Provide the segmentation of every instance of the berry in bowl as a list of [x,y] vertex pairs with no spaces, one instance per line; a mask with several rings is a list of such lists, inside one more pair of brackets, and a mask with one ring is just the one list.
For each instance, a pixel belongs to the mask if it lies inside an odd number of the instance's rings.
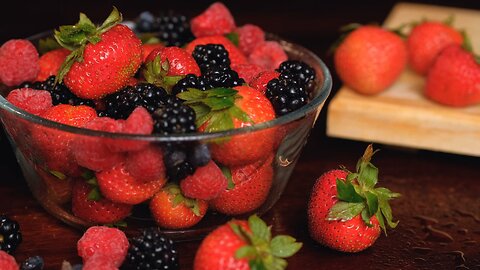
[[26,180],[33,194],[47,211],[68,224],[82,228],[98,224],[121,226],[127,222],[130,228],[158,226],[173,237],[187,239],[203,235],[232,217],[245,217],[255,213],[261,215],[270,209],[282,194],[303,146],[331,89],[331,77],[324,63],[311,52],[299,46],[264,33],[259,27],[252,25],[237,27],[228,9],[222,3],[215,3],[191,21],[176,15],[157,17],[145,12],[134,23],[120,23],[123,17],[116,8],[101,25],[94,25],[83,13],[76,25],[61,26],[53,32],[42,33],[27,40],[10,40],[0,47],[0,78],[3,84],[0,88],[0,116]]

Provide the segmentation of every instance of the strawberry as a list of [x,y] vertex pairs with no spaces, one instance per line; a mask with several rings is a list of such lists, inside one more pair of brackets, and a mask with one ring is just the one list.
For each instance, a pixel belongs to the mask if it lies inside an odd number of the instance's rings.
[[250,212],[260,207],[265,201],[269,193],[273,179],[273,172],[272,161],[274,156],[273,154],[266,160],[258,161],[249,165],[234,167],[228,172],[230,187],[226,189],[216,198],[210,201],[209,204],[215,211],[229,215],[238,215]]
[[60,48],[48,52],[42,55],[39,59],[39,65],[40,69],[36,79],[36,81],[45,81],[48,77],[52,75],[56,75],[66,58],[71,52],[64,48]]
[[184,196],[178,186],[174,184],[170,184],[164,188],[154,196],[150,203],[150,209],[154,219],[160,227],[171,229],[182,229],[191,227],[198,223],[205,215],[208,207],[207,201],[196,199],[191,199]]
[[143,50],[142,58],[144,63],[145,63],[147,58],[149,55],[153,50],[165,47],[165,45],[161,43],[149,43],[147,44],[142,44],[142,52]]
[[258,216],[254,215],[249,217],[248,222],[243,220],[233,220],[219,227],[210,233],[202,242],[195,256],[193,270],[210,270],[233,269],[237,270],[260,269],[277,269],[281,270],[287,268],[287,261],[283,258],[287,258],[293,255],[302,247],[302,243],[296,242],[295,238],[285,235],[278,235],[272,238],[271,229]]
[[428,74],[425,90],[425,95],[432,100],[445,105],[457,107],[463,107],[480,103],[480,58],[475,59],[475,56],[458,45],[450,45],[442,51],[433,64]]
[[349,33],[346,37],[336,49],[334,56],[334,62],[336,70],[341,80],[348,86],[359,93],[369,95],[378,93],[383,91],[391,85],[399,76],[404,69],[407,62],[407,53],[406,46],[401,38],[395,34],[377,26],[362,26]]
[[308,222],[310,234],[314,240],[330,248],[344,252],[359,252],[371,246],[379,236],[382,228],[386,232],[385,222],[392,228],[396,227],[399,222],[392,222],[392,212],[388,201],[401,195],[384,188],[374,188],[377,182],[378,170],[370,161],[374,153],[370,144],[357,164],[357,171],[353,173],[345,170],[332,170],[322,175],[316,182],[313,188],[308,205]]
[[146,64],[155,60],[156,57],[160,57],[160,61],[161,63],[165,62],[168,63],[168,69],[167,76],[180,76],[190,74],[200,76],[200,69],[198,65],[192,55],[183,49],[178,47],[164,47],[153,50],[148,56],[146,60]]
[[[49,171],[56,171],[67,175],[74,176],[79,173],[79,167],[74,158],[74,155],[71,149],[72,142],[76,135],[66,132],[56,130],[41,126],[32,126],[32,141],[34,142],[36,150],[39,151],[38,155],[44,159]],[[63,124],[77,127],[81,127],[98,116],[93,108],[86,106],[76,106],[61,104],[52,107],[40,115],[43,118]]]
[[83,179],[76,180],[73,185],[72,196],[72,211],[74,215],[88,222],[100,224],[114,223],[122,220],[129,215],[132,209],[131,205],[113,202],[105,198],[103,198],[98,189],[98,185],[95,178],[88,180],[88,183]]
[[407,40],[408,56],[408,60],[411,68],[420,75],[426,75],[430,67],[433,63],[437,55],[447,46],[453,44],[461,45],[463,41],[463,37],[461,33],[450,26],[446,23],[430,21],[426,21],[415,26],[410,33]]
[[197,37],[220,35],[226,34],[232,32],[236,27],[234,19],[227,7],[223,4],[219,2],[215,2],[210,6],[201,14],[193,18],[190,23],[192,33]]
[[122,16],[115,7],[114,9],[101,26],[97,27],[81,12],[79,22],[75,25],[61,26],[55,33],[55,37],[59,44],[72,51],[61,68],[57,77],[60,82],[63,80],[66,86],[76,95],[81,98],[90,99],[99,99],[109,94],[116,92],[126,85],[130,77],[134,75],[142,63],[142,51],[141,42],[132,31],[125,25],[117,24],[122,21]]
[[[275,118],[275,113],[269,100],[259,92],[254,89],[247,86],[239,86],[232,89],[228,88],[219,88],[203,91],[192,89],[176,95],[180,98],[186,100],[186,104],[190,106],[196,111],[197,119],[196,123],[202,132],[211,132],[228,130],[236,128],[247,127],[259,123],[269,121]],[[239,166],[251,163],[266,157],[272,152],[273,148],[276,128],[270,128],[251,133],[233,136],[227,140],[219,141],[211,145],[212,157],[221,164],[228,166]]]
[[280,74],[276,71],[263,71],[255,76],[249,83],[250,86],[259,91],[263,94],[265,94],[268,82],[272,80],[273,79],[278,78]]
[[245,56],[230,40],[223,36],[218,35],[216,36],[211,36],[198,38],[189,43],[184,49],[191,55],[197,45],[216,44],[220,44],[224,46],[228,53],[232,68],[234,66],[248,63],[247,59]]
[[108,170],[106,170],[96,173],[96,177],[98,181],[98,185],[103,196],[114,202],[135,205],[147,200],[154,196],[163,186],[166,182],[166,178],[162,177],[148,182],[143,181],[135,178],[130,175],[125,167],[125,164],[121,163]]
[[209,200],[217,197],[222,191],[226,189],[227,185],[227,179],[223,174],[220,168],[216,165],[214,161],[210,161],[204,166],[200,167],[196,169],[193,175],[188,176],[180,182],[180,186],[183,194],[188,197],[193,198],[205,200]]

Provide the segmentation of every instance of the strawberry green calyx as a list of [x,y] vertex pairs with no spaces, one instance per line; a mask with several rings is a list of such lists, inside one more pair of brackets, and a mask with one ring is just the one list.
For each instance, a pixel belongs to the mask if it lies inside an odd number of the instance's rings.
[[338,178],[336,182],[337,188],[337,201],[330,210],[326,220],[332,220],[346,221],[360,215],[367,226],[373,226],[370,221],[373,216],[377,218],[380,226],[386,234],[386,230],[385,221],[390,228],[395,228],[399,221],[393,222],[392,210],[389,204],[389,200],[399,197],[400,193],[395,193],[386,188],[379,187],[375,187],[378,181],[378,169],[370,162],[372,157],[377,151],[373,151],[372,145],[369,145],[365,151],[364,155],[359,160],[357,164],[355,173],[349,172],[344,182]]
[[91,178],[86,181],[92,188],[88,195],[87,194],[87,199],[91,201],[98,201],[102,199],[103,197],[100,191],[97,179],[94,177],[92,178]]
[[235,32],[231,32],[229,33],[224,35],[227,39],[231,41],[234,45],[238,47],[239,45],[239,34]]
[[236,251],[235,256],[238,259],[247,259],[249,263],[250,269],[255,270],[265,269],[266,270],[281,270],[287,268],[287,261],[284,259],[292,256],[302,248],[302,243],[296,242],[296,239],[290,236],[284,235],[278,235],[272,238],[271,231],[271,227],[267,226],[265,222],[255,215],[251,215],[248,220],[249,232],[236,223],[232,222],[229,225],[237,236],[247,243],[247,244]]
[[216,88],[204,91],[192,88],[188,88],[187,91],[180,93],[176,96],[185,101],[184,104],[189,106],[196,112],[196,123],[197,129],[205,124],[205,132],[212,132],[229,130],[234,128],[234,118],[246,122],[253,123],[249,116],[240,108],[235,104],[235,100],[241,98],[237,90],[229,88]]
[[170,66],[168,59],[162,62],[159,54],[154,59],[154,60],[149,62],[145,64],[145,68],[143,70],[143,76],[147,82],[163,88],[170,93],[173,86],[180,80],[185,76],[167,76],[168,72],[169,72]]
[[181,193],[181,190],[179,186],[175,184],[170,184],[163,188],[167,193],[172,195],[174,196],[173,201],[173,207],[175,207],[182,203],[187,207],[191,209],[193,213],[197,216],[201,216],[198,200],[186,197]]
[[112,11],[103,24],[97,27],[84,13],[80,13],[79,21],[74,25],[68,25],[60,26],[59,29],[54,31],[55,40],[63,47],[71,51],[72,51],[67,57],[59,70],[56,80],[61,82],[63,78],[68,72],[74,62],[83,62],[83,52],[87,43],[95,44],[101,41],[101,35],[122,21],[122,16],[115,6]]

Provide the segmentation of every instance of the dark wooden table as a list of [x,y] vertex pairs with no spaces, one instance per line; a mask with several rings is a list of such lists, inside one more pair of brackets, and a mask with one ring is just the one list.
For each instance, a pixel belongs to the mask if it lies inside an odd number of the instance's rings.
[[[289,233],[305,244],[300,252],[289,260],[289,269],[401,269],[480,269],[480,162],[479,158],[404,149],[378,145],[383,150],[375,156],[375,163],[380,169],[381,184],[404,195],[393,203],[394,214],[400,221],[398,228],[389,232],[388,237],[382,236],[373,247],[361,253],[349,255],[335,252],[317,245],[309,238],[306,223],[306,202],[314,180],[324,172],[341,164],[352,168],[365,147],[365,143],[329,138],[325,136],[325,110],[323,110],[306,147],[286,189],[276,206],[263,217],[273,227],[274,233]],[[326,55],[327,47],[337,38],[337,29],[342,25],[352,22],[382,22],[395,2],[386,0],[379,4],[372,1],[331,1],[324,3],[317,1],[278,1],[274,4],[261,1],[227,1],[239,24],[249,22],[257,24],[269,31],[301,44],[317,53],[331,66],[331,58]],[[42,255],[46,262],[46,269],[59,269],[63,259],[77,264],[81,260],[76,254],[76,242],[83,233],[58,221],[45,212],[33,198],[26,185],[4,133],[0,137],[0,211],[19,221],[25,240],[14,255],[19,262],[29,256]],[[76,21],[79,10],[91,15],[92,19],[101,20],[114,3],[127,17],[133,17],[143,10],[177,9],[186,11],[187,16],[196,14],[211,1],[175,1],[177,8],[172,3],[161,1],[81,1],[75,4],[64,1],[45,0],[40,2],[26,1],[16,1],[0,17],[0,44],[11,38],[20,38],[51,28]],[[199,241],[178,243],[182,269],[190,269]],[[446,5],[480,9],[476,0],[466,1],[429,1]],[[334,95],[340,84],[334,74]]]

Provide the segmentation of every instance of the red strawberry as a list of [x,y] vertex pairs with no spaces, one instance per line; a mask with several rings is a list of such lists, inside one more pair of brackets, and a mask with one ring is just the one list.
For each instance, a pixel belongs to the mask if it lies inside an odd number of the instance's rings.
[[39,70],[39,56],[35,47],[29,40],[14,39],[16,40],[9,40],[0,47],[0,82],[8,86],[14,86],[26,81],[33,81],[37,77]]
[[22,109],[32,114],[39,115],[41,114],[53,106],[52,103],[52,99],[50,94],[48,91],[40,90],[36,90],[28,88],[19,88],[11,91],[8,95],[6,99],[11,103],[17,107]]
[[249,83],[249,85],[259,91],[263,94],[265,94],[266,89],[268,82],[272,80],[273,79],[278,78],[280,74],[278,72],[274,71],[263,71],[254,77]]
[[426,85],[425,93],[427,97],[441,104],[457,107],[463,107],[480,103],[480,60],[476,60],[473,54],[466,51],[458,45],[450,45],[442,51],[433,64],[428,74]]
[[[56,171],[73,177],[79,173],[79,168],[77,163],[75,162],[74,155],[71,149],[72,142],[76,135],[69,133],[41,126],[34,126],[32,129],[32,139],[41,158],[45,159],[48,171]],[[76,106],[61,104],[52,107],[40,115],[43,118],[63,124],[77,127],[81,127],[98,116],[93,108],[86,106]]]
[[163,161],[163,154],[160,148],[154,146],[150,146],[142,150],[128,153],[127,158],[125,162],[127,170],[131,176],[142,181],[146,181],[146,182],[161,178],[165,178],[165,165]]
[[145,201],[149,199],[162,188],[166,182],[166,178],[159,178],[152,181],[146,182],[140,180],[132,177],[127,171],[124,164],[119,164],[110,169],[96,173],[99,187],[103,196],[114,202],[134,205]]
[[422,75],[426,75],[438,54],[447,46],[453,44],[461,45],[463,41],[463,38],[461,33],[445,23],[428,21],[415,26],[410,33],[407,40],[408,56],[410,67],[416,72]]
[[357,92],[363,94],[375,94],[385,90],[396,80],[404,69],[407,61],[407,53],[406,46],[402,39],[395,34],[376,26],[361,26],[349,34],[337,48],[334,55],[334,60],[336,71],[343,82]]
[[246,82],[250,82],[255,76],[264,70],[263,68],[253,64],[247,63],[248,64],[243,64],[230,67],[237,72],[240,78],[243,78]]
[[196,169],[193,175],[188,176],[180,182],[180,186],[183,194],[188,197],[193,198],[205,200],[209,200],[217,197],[221,192],[227,188],[227,179],[223,174],[221,169],[216,165],[214,161],[210,161],[207,165],[200,167]]
[[19,268],[19,267],[14,257],[2,250],[0,250],[0,269],[5,270],[18,270]]
[[187,45],[185,49],[191,55],[197,45],[216,44],[220,44],[224,46],[228,53],[231,64],[231,66],[235,66],[248,63],[247,59],[245,56],[230,40],[223,36],[211,36],[205,37],[198,38],[194,40]]
[[[127,26],[118,24],[122,19],[121,15],[115,7],[111,14],[101,26],[97,27],[85,16],[80,16],[79,22],[74,26],[62,26],[59,31],[55,31],[55,37],[63,47],[72,50],[71,57],[64,64],[58,75],[59,80],[63,80],[65,84],[73,93],[79,97],[87,99],[99,99],[124,87],[130,78],[136,73],[142,62],[142,51],[141,42],[132,31]],[[81,30],[82,35],[72,35],[72,29]]]
[[142,44],[142,52],[143,50],[142,58],[143,62],[146,62],[146,60],[150,53],[154,50],[165,47],[164,44],[160,43],[153,43],[151,44]]
[[225,189],[218,197],[210,201],[209,204],[214,210],[229,215],[235,215],[244,214],[253,211],[261,206],[265,201],[269,193],[273,179],[273,171],[272,162],[274,155],[272,155],[266,160],[259,161],[252,164],[231,168],[231,186],[229,189]]
[[257,65],[262,68],[266,70],[273,70],[278,68],[282,62],[288,60],[288,57],[283,48],[278,42],[274,41],[267,41],[257,46],[256,46],[249,56],[248,58],[251,63]]
[[118,222],[130,215],[132,209],[132,205],[116,203],[102,197],[98,189],[97,183],[93,180],[89,180],[90,184],[89,184],[83,179],[79,179],[74,182],[72,193],[72,211],[74,215],[88,222],[99,224],[105,224]]
[[374,153],[371,144],[357,164],[357,172],[353,173],[343,170],[332,170],[321,176],[314,185],[308,205],[308,222],[310,234],[315,241],[333,249],[345,252],[359,252],[371,246],[380,235],[381,229],[385,230],[385,221],[392,228],[396,227],[398,222],[393,222],[391,210],[388,201],[399,196],[398,192],[394,193],[385,188],[374,188],[377,181],[378,169],[369,161]]
[[259,27],[255,25],[251,24],[247,24],[237,28],[234,32],[238,34],[239,41],[238,46],[241,51],[247,56],[252,53],[256,46],[262,45],[265,41],[265,34],[263,30]]
[[150,203],[150,210],[155,220],[160,227],[170,229],[182,229],[191,227],[198,223],[205,215],[208,207],[208,204],[204,200],[190,199],[182,195],[180,188],[176,185],[172,184],[164,188],[158,193],[155,196]]
[[248,221],[238,220],[233,220],[219,227],[210,233],[202,242],[196,254],[193,269],[196,270],[214,270],[233,269],[237,270],[260,269],[277,269],[281,270],[287,268],[287,263],[285,259],[293,255],[302,247],[302,243],[298,243],[294,238],[286,235],[278,235],[272,238],[271,233],[271,228],[266,226],[265,222],[256,216],[251,216]]
[[40,69],[36,81],[43,81],[47,79],[50,75],[56,75],[66,58],[71,52],[64,48],[59,48],[61,49],[56,49],[48,52],[42,55],[39,59],[39,65]]
[[197,37],[220,35],[226,34],[232,32],[235,28],[235,22],[233,17],[227,7],[225,7],[221,2],[215,2],[201,14],[194,18],[190,22],[192,33]]

